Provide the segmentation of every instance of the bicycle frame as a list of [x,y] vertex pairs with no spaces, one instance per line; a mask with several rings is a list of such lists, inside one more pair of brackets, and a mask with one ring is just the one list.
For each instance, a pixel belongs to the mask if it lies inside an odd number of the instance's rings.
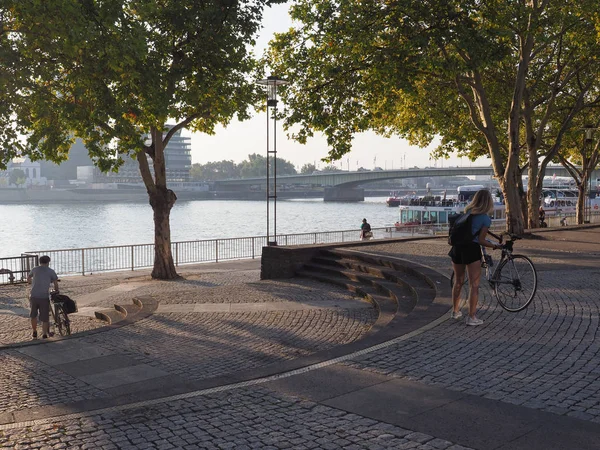
[[54,292],[50,292],[50,309],[53,320],[54,332],[56,333],[57,328],[60,335],[67,335],[71,334],[70,325],[70,321],[68,317],[64,312],[61,302],[55,302],[53,296]]
[[500,268],[505,260],[510,260],[512,256],[512,249],[507,249],[503,248],[502,253],[500,259],[496,262],[492,264],[492,267],[495,263],[495,269],[492,272],[489,261],[491,260],[491,256],[486,251],[484,247],[481,247],[482,251],[482,266],[485,270],[485,278],[493,289],[498,282],[498,278]]
[[[537,276],[534,265],[528,257],[518,254],[513,254],[513,243],[519,237],[511,234],[509,238],[502,246],[502,254],[494,269],[491,255],[487,254],[485,247],[481,246],[481,267],[486,271],[482,275],[488,282],[499,304],[506,310],[510,312],[522,311],[531,303],[537,289]],[[488,231],[502,245],[502,238]],[[453,286],[454,272],[451,278],[451,286]]]

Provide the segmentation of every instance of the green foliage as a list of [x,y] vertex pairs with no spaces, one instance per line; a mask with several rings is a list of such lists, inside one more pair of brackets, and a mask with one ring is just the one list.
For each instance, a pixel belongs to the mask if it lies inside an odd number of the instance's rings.
[[[123,162],[114,154],[134,154],[144,150],[152,157],[153,147],[145,147],[141,135],[154,129],[163,130],[169,118],[193,131],[212,133],[217,124],[227,124],[236,114],[241,120],[249,117],[249,107],[260,98],[250,75],[257,67],[249,49],[259,28],[264,6],[274,2],[263,0],[204,2],[189,0],[150,2],[143,0],[115,0],[99,1],[59,0],[48,2],[29,0],[6,0],[0,7],[0,71],[0,94],[4,109],[0,113],[0,148],[14,149],[1,155],[3,164],[18,152],[30,155],[31,159],[46,159],[59,162],[65,159],[75,138],[80,137],[102,170],[116,169]],[[28,136],[24,143],[18,139],[19,133]]]
[[13,184],[17,186],[18,187],[22,185],[26,182],[26,177],[27,179],[25,172],[21,169],[14,169],[10,171],[9,178],[9,184]]
[[[505,194],[509,229],[518,233],[523,231],[519,193],[516,186],[524,166],[528,166],[531,185],[538,187],[546,165],[560,148],[563,135],[572,125],[573,120],[587,108],[597,108],[600,104],[600,54],[599,29],[600,3],[594,0],[526,2],[444,0],[364,1],[298,0],[291,9],[298,27],[280,35],[272,42],[266,61],[278,75],[293,81],[281,94],[286,105],[284,125],[301,144],[316,132],[323,132],[328,140],[330,160],[338,159],[350,150],[354,134],[370,129],[385,136],[398,135],[423,148],[438,136],[442,139],[433,156],[442,157],[456,150],[472,159],[489,154],[497,178]],[[537,209],[531,205],[539,195],[530,189],[530,221],[537,222]]]
[[[330,147],[329,158],[337,159],[350,150],[353,134],[371,129],[385,136],[398,135],[417,145],[426,146],[436,137],[441,137],[441,143],[435,151],[437,157],[456,151],[473,159],[490,153],[490,146],[495,144],[499,156],[506,160],[511,143],[508,128],[520,59],[525,56],[530,61],[525,79],[526,94],[532,106],[532,126],[537,132],[545,130],[543,122],[549,106],[553,115],[559,116],[573,103],[581,70],[587,66],[586,77],[598,73],[598,35],[594,29],[600,9],[598,2],[572,0],[531,7],[517,3],[433,0],[410,0],[399,2],[300,0],[293,5],[291,14],[298,24],[296,28],[276,36],[266,61],[278,75],[293,81],[281,94],[287,107],[285,124],[294,138],[303,143],[317,131],[325,134]],[[535,44],[530,54],[524,55],[523,44],[529,36]],[[559,107],[548,94],[555,89],[564,99]]]
[[203,165],[197,163],[192,165],[190,176],[193,181],[215,181],[233,178],[239,178],[239,170],[236,164],[232,161],[223,160],[219,162],[209,162]]
[[[266,158],[257,154],[248,155],[248,160],[242,161],[239,165],[231,161],[210,162],[206,164],[193,164],[191,172],[191,178],[195,181],[215,181],[227,179],[264,177],[266,173]],[[291,175],[296,174],[295,166],[290,162],[277,157],[277,171],[278,175]]]
[[303,165],[300,171],[301,174],[311,174],[316,170],[316,166],[313,164],[308,163]]
[[339,168],[332,164],[329,164],[322,169],[321,172],[326,173],[340,172],[343,170]]
[[[250,178],[265,177],[267,172],[266,157],[258,154],[248,155],[248,160],[243,161],[239,166],[240,178]],[[293,164],[278,157],[276,161],[277,167],[277,175],[291,175],[297,173]],[[274,169],[273,165],[270,166],[270,173],[272,174]],[[273,159],[269,157],[270,164],[274,163]]]
[[[283,95],[288,108],[286,126],[301,125],[294,137],[304,143],[316,130],[326,134],[330,148],[330,158],[337,159],[349,150],[354,133],[372,129],[384,135],[399,134],[414,144],[427,145],[443,129],[443,147],[469,142],[474,149],[482,150],[481,141],[477,142],[469,123],[468,110],[458,97],[452,81],[456,75],[468,69],[467,64],[458,57],[459,50],[471,54],[470,65],[492,65],[509,53],[508,42],[497,38],[498,32],[482,17],[488,12],[484,2],[479,13],[471,7],[458,7],[458,2],[416,0],[396,3],[307,0],[292,6],[292,16],[301,24],[299,28],[277,36],[272,44],[269,62],[277,73],[294,81]],[[439,49],[444,40],[449,45],[446,54]],[[510,97],[503,102],[510,103]]]

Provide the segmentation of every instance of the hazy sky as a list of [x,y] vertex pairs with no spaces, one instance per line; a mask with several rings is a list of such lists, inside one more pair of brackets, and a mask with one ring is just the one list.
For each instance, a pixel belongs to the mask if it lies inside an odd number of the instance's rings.
[[[218,128],[213,136],[196,133],[191,135],[192,163],[205,163],[211,161],[232,160],[237,163],[247,158],[249,154],[255,153],[264,154],[266,150],[266,113],[258,113],[251,119],[244,122],[233,122],[226,128]],[[417,167],[434,166],[434,161],[429,160],[429,150],[411,146],[405,141],[399,138],[386,139],[373,133],[364,133],[356,136],[353,142],[353,150],[336,164],[346,170],[355,170],[360,166],[371,170],[375,165],[387,169],[397,169],[403,167],[406,160],[406,167],[419,166]],[[322,167],[326,165],[319,160],[327,155],[328,151],[325,139],[319,136],[310,139],[306,145],[301,145],[287,138],[278,123],[277,138],[277,147],[278,157],[290,161],[299,167],[306,163],[316,163]],[[260,55],[275,32],[282,32],[291,27],[292,22],[288,15],[289,4],[274,5],[265,11],[262,33],[257,41],[256,52]],[[452,159],[437,162],[438,167],[470,165],[468,158],[450,158]],[[489,160],[481,159],[472,165],[490,165]]]

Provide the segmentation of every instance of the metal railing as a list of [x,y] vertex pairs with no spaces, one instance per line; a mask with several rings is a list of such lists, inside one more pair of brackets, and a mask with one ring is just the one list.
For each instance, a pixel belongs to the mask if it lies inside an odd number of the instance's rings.
[[0,284],[10,284],[26,282],[27,276],[33,267],[38,266],[38,259],[37,255],[23,255],[18,257],[12,257],[0,258]]
[[[131,270],[152,267],[154,263],[154,244],[128,245],[72,249],[33,251],[23,253],[21,257],[3,259],[10,260],[24,261],[23,265],[10,270],[20,275],[15,278],[23,277],[23,273],[33,267],[31,260],[41,255],[49,255],[52,261],[51,265],[59,275],[79,274],[84,275],[93,273],[123,270]],[[261,257],[263,247],[267,245],[266,236],[249,237],[171,242],[174,262],[176,266],[187,264],[242,259],[252,259]],[[349,230],[277,235],[277,245],[284,246],[309,245],[335,243],[356,242],[360,240],[360,230]],[[401,237],[447,235],[449,229],[447,225],[424,225],[398,226],[392,225],[372,229],[374,239]],[[495,231],[505,230],[505,219],[493,221],[491,229]],[[4,284],[4,279],[0,276],[0,284]],[[11,275],[0,273],[7,278]]]
[[[43,250],[24,252],[22,258],[48,255],[51,259],[51,265],[57,273],[62,275],[77,274],[83,275],[101,272],[138,269],[152,267],[154,263],[154,244],[127,245],[73,249]],[[189,241],[171,242],[171,248],[175,266],[187,264],[242,259],[252,259],[261,257],[263,247],[267,245],[266,236],[248,237]],[[353,242],[360,240],[360,230],[349,230],[277,235],[277,243],[281,246],[310,245],[319,244]],[[393,226],[372,229],[375,238],[404,237],[418,235],[433,235],[432,226],[410,226],[397,229]]]

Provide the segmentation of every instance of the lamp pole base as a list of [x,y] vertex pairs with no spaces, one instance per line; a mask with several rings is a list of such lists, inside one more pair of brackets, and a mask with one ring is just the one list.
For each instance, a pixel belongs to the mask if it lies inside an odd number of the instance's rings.
[[270,246],[277,246],[277,241],[268,241],[267,245]]

